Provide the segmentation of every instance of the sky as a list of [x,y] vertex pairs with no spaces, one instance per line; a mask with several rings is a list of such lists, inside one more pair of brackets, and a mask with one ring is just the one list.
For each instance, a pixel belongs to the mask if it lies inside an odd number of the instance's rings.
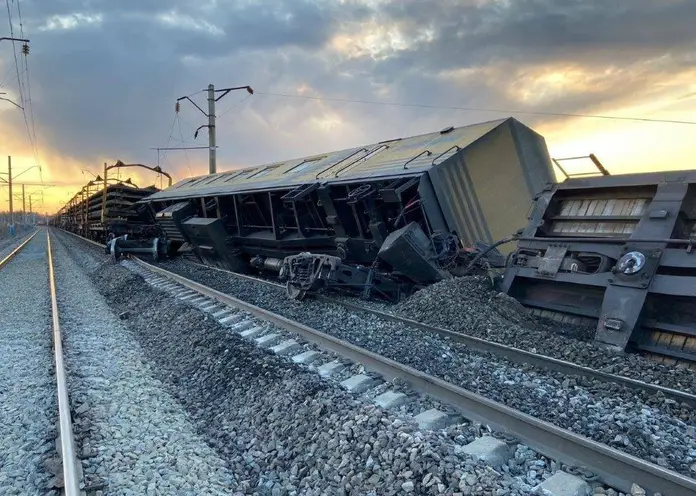
[[[218,171],[229,170],[509,116],[515,117],[545,136],[552,158],[595,154],[612,173],[694,168],[696,125],[549,115],[580,114],[696,122],[696,3],[692,0],[285,0],[8,0],[0,3],[0,33],[30,38],[30,54],[25,58],[18,43],[19,79],[10,42],[0,42],[0,96],[25,105],[25,113],[8,101],[0,101],[0,157],[12,155],[14,175],[30,167],[16,182],[25,182],[39,212],[54,212],[107,163],[122,162],[161,166],[178,178],[207,173],[207,150],[157,152],[154,147],[207,146],[207,130],[194,139],[195,128],[206,123],[206,117],[186,100],[175,114],[175,99],[187,95],[205,109],[205,89],[210,82],[219,88],[250,85],[256,92],[233,91],[218,102]],[[122,175],[143,186],[154,183],[155,176],[125,170]],[[337,101],[330,99],[425,105],[434,108]],[[588,162],[578,161],[567,168],[589,171]],[[8,197],[0,180],[0,198]]]

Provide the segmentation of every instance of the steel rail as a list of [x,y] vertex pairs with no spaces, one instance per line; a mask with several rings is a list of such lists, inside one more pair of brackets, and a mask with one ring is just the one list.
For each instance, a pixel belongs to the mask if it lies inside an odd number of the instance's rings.
[[17,254],[34,238],[39,231],[35,231],[30,237],[25,240],[4,258],[0,262],[0,269],[5,265]]
[[[505,345],[463,333],[450,330],[399,316],[353,303],[335,299],[324,295],[318,294],[313,296],[321,301],[343,306],[353,311],[373,315],[385,320],[409,326],[450,339],[455,342],[461,343],[478,352],[489,353],[505,358],[516,364],[527,364],[568,375],[580,376],[605,382],[615,383],[637,391],[643,391],[653,394],[662,394],[666,397],[696,408],[696,395],[686,392],[594,369],[567,361]],[[281,289],[286,286],[280,284],[255,277],[197,263],[192,264],[230,274],[242,279],[250,280]]]
[[420,371],[319,331],[223,293],[132,256],[133,261],[141,266],[221,303],[251,314],[258,318],[301,336],[322,349],[339,354],[383,375],[388,380],[400,378],[419,390],[457,408],[467,418],[490,425],[498,430],[511,433],[522,442],[548,457],[573,466],[584,466],[600,477],[603,482],[628,494],[634,482],[651,493],[658,492],[675,496],[685,496],[696,494],[696,480],[684,476],[546,422]]
[[63,471],[64,491],[67,496],[80,496],[80,485],[78,471],[79,465],[77,461],[70,409],[70,405],[63,356],[63,351],[59,317],[55,279],[50,234],[47,229],[47,249],[49,273],[49,282],[51,301],[54,353],[56,376],[60,434],[60,446]]

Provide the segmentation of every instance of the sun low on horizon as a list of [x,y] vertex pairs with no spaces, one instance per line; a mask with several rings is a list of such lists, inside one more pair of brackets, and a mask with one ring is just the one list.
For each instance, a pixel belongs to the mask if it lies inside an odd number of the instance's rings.
[[[199,2],[168,1],[127,2],[83,1],[45,2],[22,0],[20,14],[9,8],[1,35],[30,41],[0,41],[0,211],[8,210],[7,157],[11,156],[15,209],[21,202],[21,185],[35,212],[53,214],[85,185],[118,160],[163,168],[176,179],[208,173],[207,129],[205,88],[212,82],[217,88],[251,86],[255,93],[231,92],[217,103],[217,171],[263,164],[507,117],[516,118],[544,136],[552,158],[596,155],[612,174],[689,169],[696,146],[696,38],[690,20],[696,18],[696,3],[685,1],[621,0],[614,2],[467,0],[445,2],[352,0]],[[166,187],[166,181],[147,170],[120,170],[119,175],[140,186]],[[591,161],[569,162],[569,170],[589,169]]]

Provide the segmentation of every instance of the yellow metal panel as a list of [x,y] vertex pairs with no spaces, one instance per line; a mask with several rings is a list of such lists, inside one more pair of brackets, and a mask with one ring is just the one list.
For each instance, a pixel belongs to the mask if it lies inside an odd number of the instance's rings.
[[[443,134],[437,132],[316,155],[239,170],[235,170],[183,180],[167,190],[153,196],[152,200],[182,197],[208,193],[212,194],[275,187],[289,188],[317,180],[356,179],[387,175],[406,174],[412,171],[424,171],[430,168],[434,160],[440,164],[453,154],[470,146],[505,123],[514,121],[506,118],[457,128]],[[487,150],[490,154],[503,157],[514,157],[513,163],[519,172],[520,164],[508,129],[506,137],[506,151]],[[508,180],[507,188],[513,186],[505,172],[507,165],[491,163],[490,167],[500,171]],[[526,191],[526,182],[523,175],[517,174],[519,188]],[[408,171],[403,166],[415,157],[419,157],[408,164]],[[529,205],[520,206],[525,213]]]
[[[409,168],[420,168],[430,165],[433,159],[455,145],[463,149],[505,121],[505,119],[494,121],[456,128],[451,132],[444,134],[437,132],[381,143],[377,143],[349,149],[245,169],[247,174],[235,177],[234,184],[251,184],[289,179],[315,179],[318,172],[325,171],[319,175],[319,179],[341,178],[368,175],[374,172],[386,173],[395,172],[403,172],[405,162],[427,150],[431,153],[409,164]],[[235,174],[240,171],[230,171],[214,175],[220,177],[217,181],[211,181],[210,185],[218,184],[231,174]],[[297,173],[292,170],[307,160],[313,165]],[[453,149],[450,153],[438,159],[439,163],[457,150]],[[268,172],[260,174],[260,170],[273,168]],[[187,186],[198,186],[190,182]]]
[[[406,162],[427,150],[431,155],[424,155],[422,160],[409,163],[409,168],[428,165],[439,155],[456,146],[465,148],[501,124],[505,119],[492,121],[456,128],[450,132],[443,134],[437,132],[405,139],[367,146],[369,150],[380,148],[377,152],[365,159],[361,159],[349,169],[339,173],[339,177],[343,178],[377,171],[386,172],[390,170],[397,172],[403,170],[403,166]],[[457,150],[453,148],[450,152],[439,158],[437,162],[441,162]]]
[[[483,140],[464,151],[464,162],[472,181],[473,190],[477,196],[492,239],[497,240],[509,236],[527,224],[526,214],[532,202],[523,170],[509,126],[500,126]],[[511,245],[502,245],[500,251],[507,253],[515,247]]]

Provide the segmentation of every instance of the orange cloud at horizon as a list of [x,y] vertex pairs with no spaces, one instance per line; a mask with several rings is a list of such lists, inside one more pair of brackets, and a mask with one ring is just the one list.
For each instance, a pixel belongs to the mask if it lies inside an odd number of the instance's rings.
[[[545,137],[551,156],[557,158],[595,154],[612,174],[692,169],[696,167],[689,159],[693,156],[696,126],[616,121],[598,121],[594,119],[570,118],[532,126],[535,130]],[[35,161],[27,144],[12,155],[12,167],[14,179],[15,212],[19,210],[22,183],[28,184],[25,189],[27,195],[42,192],[43,202],[34,202],[34,211],[43,214],[53,214],[82,188],[93,176],[102,174],[101,166],[58,156],[52,159],[50,150],[42,150],[42,174],[33,165]],[[146,171],[124,170],[119,174],[121,179],[131,178],[138,186],[147,186],[156,183],[155,175]],[[338,118],[313,117],[318,127],[330,130],[343,125]],[[207,174],[207,157],[199,157],[190,163],[193,175]],[[589,161],[567,162],[567,171],[586,171],[592,167]],[[191,175],[181,167],[172,170],[162,167],[173,176],[175,182]],[[7,186],[0,181],[0,211],[7,210]],[[222,171],[260,164],[240,164],[230,165],[218,162],[218,170]],[[689,119],[688,112],[669,112],[670,119]],[[7,169],[7,155],[0,155],[0,171],[4,173]],[[328,151],[316,145],[307,149],[306,155]],[[690,106],[696,111],[696,102]],[[109,165],[115,160],[106,160]],[[47,185],[41,187],[41,180]],[[272,155],[280,154],[275,150]]]
[[[545,137],[552,157],[585,156],[594,152],[612,174],[666,170],[695,169],[690,161],[696,141],[696,125],[643,122],[572,117],[534,117],[532,127]],[[29,168],[15,183],[29,183],[27,194],[42,192],[43,202],[36,204],[34,210],[41,213],[54,213],[97,174],[101,174],[103,163],[114,164],[114,158],[103,157],[88,163],[61,154],[45,146],[40,147],[39,159],[42,175],[37,168],[30,169],[35,162],[26,134],[3,123],[0,112],[0,172],[6,172],[6,155],[12,154],[13,176]],[[696,74],[696,70],[685,70],[668,74],[649,75],[651,85],[639,88],[632,94],[620,95],[607,103],[590,109],[588,113],[619,116],[630,116],[689,121],[696,112]],[[535,104],[563,102],[564,97],[574,98],[587,93],[600,95],[621,82],[626,73],[607,70],[598,75],[577,66],[528,67],[519,77],[520,85],[510,85],[508,93],[512,101],[522,104],[531,97]],[[274,117],[282,126],[277,130],[284,138],[304,142],[301,133],[312,133],[314,138],[303,145],[303,155],[332,151],[321,147],[353,146],[376,139],[368,130],[346,118],[341,106],[333,106],[328,102],[318,102],[315,111],[297,121],[297,112],[288,106],[276,108]],[[174,176],[174,182],[187,176],[206,174],[208,157],[202,153],[192,157],[189,169],[177,164],[172,170],[166,162],[162,167]],[[128,169],[121,172],[121,179],[129,177],[140,186],[152,185],[156,178],[148,172]],[[258,163],[269,163],[279,158],[296,158],[294,154],[283,157],[283,151],[268,145],[264,153],[268,158]],[[7,188],[0,180],[0,211],[7,210]],[[466,114],[458,113],[458,122],[441,116],[442,124],[467,125]],[[587,170],[592,167],[589,162],[568,163],[568,171]],[[468,70],[464,73],[456,71],[442,77],[473,78],[476,70]],[[256,164],[227,164],[219,160],[217,170],[222,171]],[[485,79],[500,77],[499,71],[487,67],[483,72]],[[40,180],[51,186],[44,189]],[[307,82],[301,88],[312,88]],[[20,190],[15,187],[15,199]],[[524,122],[529,119],[517,117]]]

